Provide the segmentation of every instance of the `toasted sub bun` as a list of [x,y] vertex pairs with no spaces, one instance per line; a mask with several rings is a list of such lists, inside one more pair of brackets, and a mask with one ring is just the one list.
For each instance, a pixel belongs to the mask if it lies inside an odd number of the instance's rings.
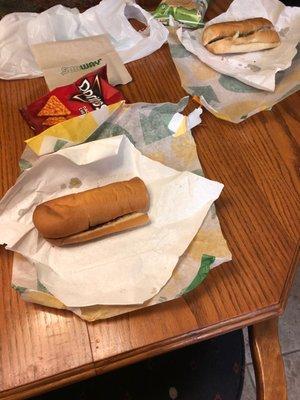
[[[53,239],[59,239],[56,243],[64,243],[62,239],[73,236],[72,243],[76,243],[74,239],[75,235],[79,242],[92,239],[123,230],[132,228],[134,220],[140,225],[141,218],[130,219],[129,221],[117,221],[118,218],[135,213],[145,213],[149,208],[149,197],[147,189],[144,183],[141,179],[136,177],[128,181],[117,182],[98,188],[93,189],[78,193],[65,196],[48,201],[37,206],[33,214],[33,223],[42,236],[48,240]],[[105,225],[107,222],[116,223],[108,229]],[[120,229],[114,228],[117,223]],[[144,216],[143,221],[148,222]],[[94,227],[99,227],[98,231]]]
[[149,216],[145,213],[133,213],[117,218],[116,220],[97,226],[86,231],[65,237],[61,238],[53,239],[46,239],[51,243],[57,246],[72,245],[70,244],[82,243],[88,241],[124,231],[148,224],[150,221]]
[[208,26],[203,32],[202,41],[203,44],[211,53],[218,54],[239,53],[257,51],[277,47],[280,43],[280,39],[271,22],[263,18],[254,18],[249,20],[219,23]]
[[256,31],[259,29],[273,29],[273,24],[269,20],[262,18],[254,18],[245,20],[237,21],[231,21],[213,24],[204,29],[202,40],[204,46],[211,42],[211,41],[228,37],[232,37],[238,32],[246,34],[252,32]]

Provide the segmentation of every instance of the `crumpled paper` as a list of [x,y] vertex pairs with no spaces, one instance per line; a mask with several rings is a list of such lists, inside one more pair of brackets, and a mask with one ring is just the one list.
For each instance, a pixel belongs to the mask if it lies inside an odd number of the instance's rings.
[[[33,158],[30,159],[36,161],[39,156],[57,151],[61,149],[83,143],[90,138],[97,128],[108,120],[118,109],[123,107],[125,102],[121,101],[110,105],[102,105],[100,109],[97,109],[90,112],[70,119],[54,125],[39,134],[31,138],[26,140],[27,146],[25,150],[26,154],[28,154],[27,150],[31,149]],[[22,157],[19,163],[22,170],[27,168],[32,165],[28,163],[28,159],[26,160]]]
[[300,39],[300,7],[289,7],[277,0],[234,0],[231,4],[226,12],[213,19],[205,25],[208,26],[215,23],[259,17],[267,18],[272,22],[280,37],[281,43],[278,47],[263,51],[245,53],[228,55],[216,55],[209,52],[202,44],[202,37],[203,29],[199,29],[191,32],[180,28],[177,31],[178,38],[185,48],[214,70],[232,77],[246,84],[258,89],[269,91],[275,91],[275,76],[277,72],[289,68],[293,59],[297,52],[296,47]]
[[[141,304],[158,293],[170,278],[179,258],[184,252],[200,227],[211,205],[219,196],[224,185],[185,171],[178,172],[142,155],[125,136],[121,135],[65,149],[43,157],[29,170],[23,173],[0,203],[1,210],[0,219],[1,243],[7,243],[6,248],[21,254],[35,266],[39,281],[58,299],[69,307],[84,307],[98,304],[113,305]],[[105,238],[68,247],[58,247],[51,244],[39,235],[32,222],[32,214],[37,204],[61,196],[105,185],[114,182],[130,179],[138,175],[146,184],[150,197],[150,208],[148,212],[151,223],[145,226]]]
[[[187,104],[188,99],[184,98],[178,103],[162,103],[158,104],[146,103],[139,103],[123,105],[106,121],[100,120],[97,128],[88,124],[88,129],[83,122],[80,131],[75,125],[64,127],[63,132],[55,131],[54,137],[51,128],[31,139],[24,152],[20,161],[21,170],[30,169],[40,157],[36,154],[44,154],[84,142],[89,142],[100,139],[122,134],[126,135],[143,154],[172,168],[182,171],[188,170],[198,175],[203,176],[202,168],[198,158],[195,143],[189,130],[185,129],[187,124],[180,125],[175,133],[169,129],[169,125],[175,114],[182,111]],[[35,267],[19,254],[15,253],[13,267],[12,284],[24,300],[54,308],[69,309],[83,319],[89,321],[108,318],[144,307],[168,301],[181,296],[197,287],[205,278],[211,269],[231,259],[231,255],[222,233],[214,205],[212,205],[201,227],[185,252],[180,258],[172,276],[163,288],[153,297],[141,305],[121,306],[101,305],[77,308],[69,308],[51,294],[42,284],[38,278]],[[79,135],[82,130],[84,135]]]
[[[41,76],[42,73],[35,61],[30,48],[32,44],[55,41],[77,39],[83,37],[92,36],[107,33],[112,44],[124,63],[139,59],[148,55],[160,48],[167,38],[168,30],[132,0],[102,0],[99,4],[81,13],[75,8],[68,8],[58,4],[39,14],[22,12],[7,14],[0,22],[0,79],[9,79],[25,78]],[[136,31],[129,22],[128,18],[135,18],[148,26],[141,32]]]

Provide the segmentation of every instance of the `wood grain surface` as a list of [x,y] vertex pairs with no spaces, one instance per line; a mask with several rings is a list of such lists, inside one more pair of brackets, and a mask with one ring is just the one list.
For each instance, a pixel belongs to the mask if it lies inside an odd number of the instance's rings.
[[259,323],[253,326],[249,327],[249,338],[252,356],[254,363],[256,382],[257,400],[272,400],[274,399],[287,400],[287,391],[286,382],[283,359],[282,357],[278,334],[278,318],[275,318]]
[[[43,380],[44,389],[52,387],[52,380],[48,378],[55,375],[60,384],[69,382],[69,376],[73,381],[76,376],[85,377],[94,376],[93,359],[86,324],[70,313],[47,309],[36,305],[25,303],[10,286],[11,279],[12,254],[0,246],[0,398],[6,398],[17,399],[19,387],[22,387],[22,397],[27,390],[31,394],[35,393],[35,387],[39,387],[38,381]],[[43,79],[35,79],[28,81],[20,81],[0,82],[0,149],[1,155],[0,174],[1,197],[14,183],[19,173],[18,160],[24,148],[24,140],[33,134],[24,122],[19,112],[19,108],[45,93],[46,87]]]
[[[207,177],[224,183],[225,187],[216,205],[223,232],[233,255],[233,260],[212,271],[201,286],[183,298],[104,321],[87,324],[68,312],[51,310],[43,307],[24,303],[10,287],[11,277],[12,254],[0,248],[0,399],[18,399],[91,376],[132,362],[276,316],[282,312],[292,280],[299,253],[299,184],[298,167],[299,117],[300,99],[299,94],[294,94],[269,111],[262,112],[237,125],[217,119],[205,110],[203,114],[203,123],[193,132],[201,162]],[[2,195],[13,185],[19,173],[18,161],[24,148],[24,140],[32,136],[32,132],[23,121],[18,109],[48,92],[43,78],[31,80],[0,82],[0,187]],[[170,57],[168,48],[166,45],[150,56],[129,64],[128,69],[134,80],[122,89],[129,102],[143,101],[151,102],[177,101],[186,94],[181,87],[176,69]],[[207,14],[210,18],[225,10],[229,2],[214,1]]]
[[[280,119],[275,110],[261,113],[237,125],[217,119],[206,111],[203,116],[203,123],[193,131],[200,159],[207,177],[223,182],[225,187],[220,198],[216,203],[223,231],[233,254],[233,262],[225,264],[212,272],[202,285],[184,298],[146,310],[142,310],[104,322],[88,325],[96,368],[103,371],[142,359],[147,351],[147,355],[159,354],[162,348],[172,348],[185,345],[210,336],[275,315],[281,311],[281,296],[286,283],[288,287],[294,271],[295,259],[298,249],[297,239],[299,235],[299,201],[296,174],[296,157],[290,158],[297,148],[295,142],[287,138]],[[177,101],[185,94],[179,85],[175,66],[169,62],[169,52],[167,46],[164,47],[151,56],[151,64],[146,58],[132,63],[128,66],[130,74],[135,77],[134,81],[126,86],[123,91],[125,95],[132,102],[139,101],[154,102]],[[101,346],[106,331],[112,331],[119,339]],[[169,315],[167,330],[164,324],[157,324],[158,314]],[[172,320],[170,311],[175,309],[183,310]],[[182,316],[185,322],[184,329],[176,333]],[[295,136],[297,124],[288,123]],[[132,344],[123,332],[130,332],[130,337],[135,339]],[[197,328],[192,331],[190,327],[196,319]],[[150,324],[156,327],[155,332],[146,328]],[[299,102],[299,95],[294,95],[294,104]],[[140,322],[147,315],[146,327]],[[174,338],[170,341],[170,332],[174,332]],[[281,142],[286,142],[286,149],[282,146]],[[285,160],[286,156],[289,160],[289,166]],[[147,76],[143,73],[147,68]],[[106,347],[110,347],[109,355]]]

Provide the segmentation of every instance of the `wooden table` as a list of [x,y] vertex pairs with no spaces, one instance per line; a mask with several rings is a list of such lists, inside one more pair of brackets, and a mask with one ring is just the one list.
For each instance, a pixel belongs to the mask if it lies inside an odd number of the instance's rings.
[[[283,312],[293,278],[299,250],[299,182],[297,172],[297,133],[300,129],[299,118],[300,94],[294,94],[268,111],[264,111],[237,125],[217,119],[205,110],[203,122],[194,132],[199,156],[207,177],[224,183],[225,187],[216,205],[222,228],[233,255],[233,261],[213,270],[201,286],[186,296],[170,302],[101,322],[86,323],[69,312],[53,310],[24,302],[10,286],[11,278],[12,253],[0,248],[0,399],[20,399],[97,375],[128,364],[246,326],[250,326],[252,352],[256,373],[259,400],[286,399],[284,371],[277,334],[277,318]],[[0,82],[0,113],[1,191],[2,195],[13,185],[19,173],[18,160],[24,148],[24,140],[33,136],[17,110],[47,92],[43,78],[19,81]],[[185,95],[169,53],[168,46],[164,45],[161,49],[150,56],[129,64],[128,68],[134,80],[122,89],[130,102],[175,102]],[[209,18],[226,9],[226,3],[219,7],[214,2],[208,13]]]

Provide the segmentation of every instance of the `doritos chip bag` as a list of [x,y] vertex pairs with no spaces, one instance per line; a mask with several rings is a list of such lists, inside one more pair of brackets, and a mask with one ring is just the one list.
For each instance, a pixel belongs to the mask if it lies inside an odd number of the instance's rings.
[[20,110],[22,115],[31,128],[38,134],[49,127],[72,118],[100,108],[104,105],[108,105],[116,103],[124,99],[122,93],[107,82],[106,66],[104,66],[99,69],[88,74],[80,78],[74,83],[69,85],[58,87],[51,91],[46,95],[37,100],[25,108]]

